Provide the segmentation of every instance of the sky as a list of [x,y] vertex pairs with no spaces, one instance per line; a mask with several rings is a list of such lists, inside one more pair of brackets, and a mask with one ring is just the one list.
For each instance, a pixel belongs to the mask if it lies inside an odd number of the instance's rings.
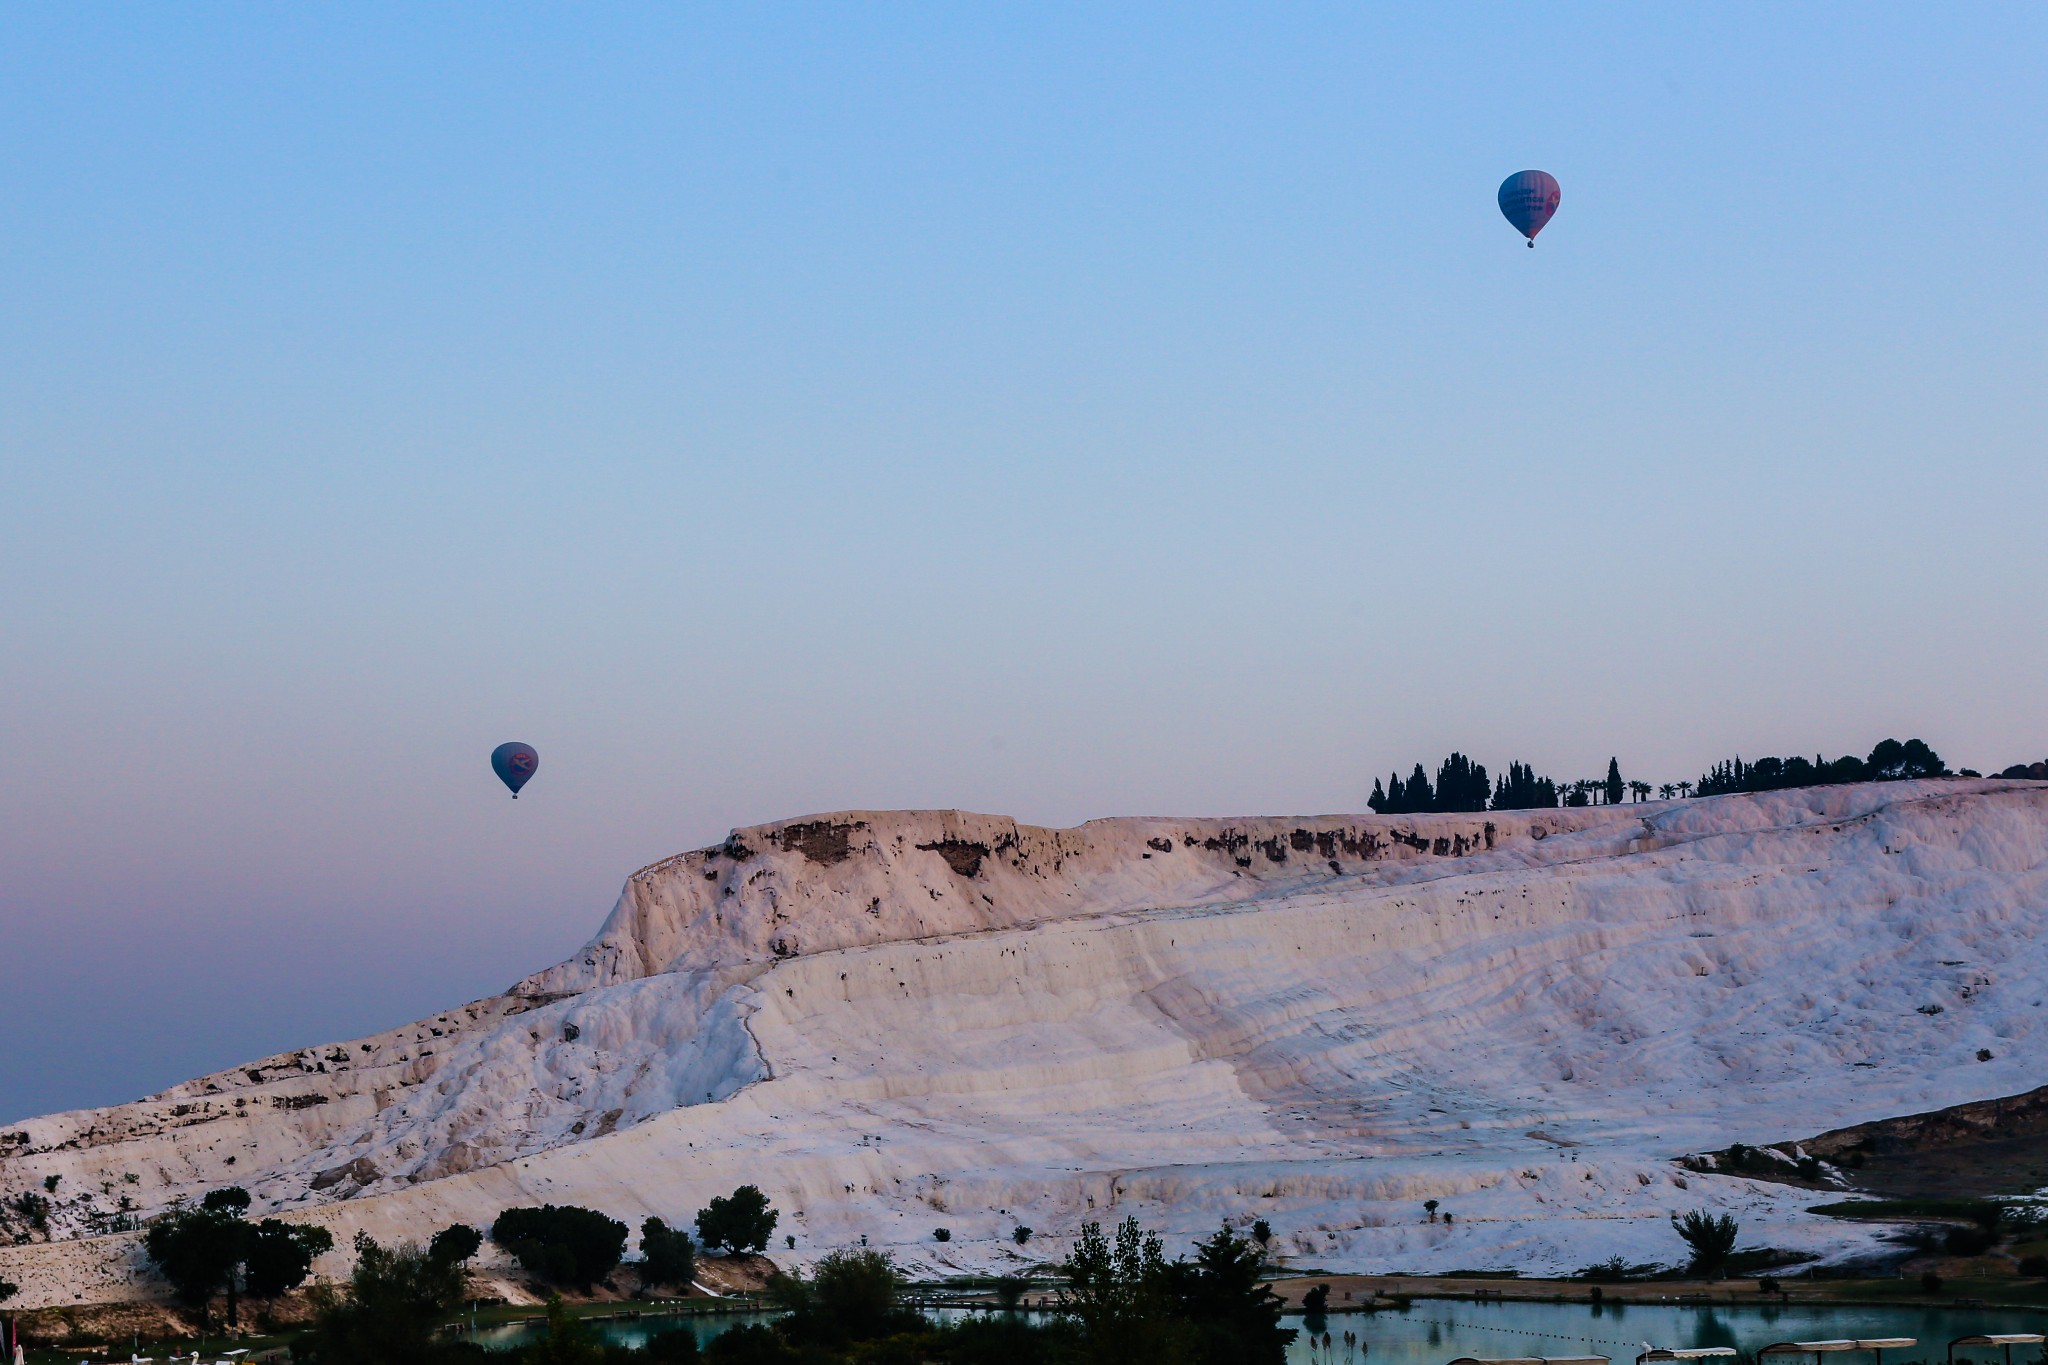
[[[633,869],[746,824],[833,809],[956,807],[1062,824],[1105,815],[1357,812],[1378,775],[1460,749],[1492,767],[1678,781],[1732,754],[1865,752],[1884,736],[1922,736],[1957,767],[2048,757],[2047,305],[2040,231],[2048,204],[2048,10],[2037,6],[363,5],[11,5],[0,16],[0,959],[8,983],[0,1119],[127,1099],[269,1052],[363,1034],[499,990],[586,940]],[[1559,178],[1563,207],[1530,251],[1494,207],[1500,180],[1532,166]],[[515,805],[487,770],[492,746],[533,743],[541,771]]]

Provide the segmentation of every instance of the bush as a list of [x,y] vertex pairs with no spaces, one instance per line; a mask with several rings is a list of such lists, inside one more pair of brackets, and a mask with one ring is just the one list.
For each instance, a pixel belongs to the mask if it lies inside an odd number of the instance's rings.
[[[2019,1260],[2018,1268],[2020,1275],[2032,1278],[2048,1278],[2048,1255],[2037,1255],[2024,1256]],[[0,1298],[4,1298],[5,1294],[0,1294]]]
[[771,1328],[760,1324],[743,1324],[727,1330],[711,1340],[703,1355],[706,1365],[791,1365],[799,1358]]
[[1019,1246],[1027,1244],[1033,1236],[1033,1231],[1030,1227],[1020,1224],[1015,1227],[1011,1235],[1014,1243]]
[[502,1212],[491,1227],[491,1239],[507,1249],[529,1273],[547,1282],[586,1288],[604,1278],[620,1263],[628,1233],[627,1225],[595,1211],[573,1206],[544,1205],[538,1208],[515,1208]]
[[737,1188],[731,1196],[715,1197],[697,1213],[695,1220],[699,1239],[706,1249],[739,1252],[764,1250],[780,1216],[756,1186],[746,1185]]
[[648,1339],[640,1354],[640,1359],[651,1365],[696,1365],[701,1354],[694,1332],[687,1328],[678,1328],[658,1333]]
[[1682,1219],[1676,1215],[1671,1216],[1671,1225],[1691,1251],[1690,1270],[1709,1277],[1719,1276],[1737,1240],[1739,1225],[1729,1214],[1714,1216],[1701,1209],[1687,1212]]
[[1941,1290],[1943,1282],[1940,1276],[1931,1270],[1921,1276],[1921,1286],[1924,1291],[1930,1293],[1935,1293]]
[[1303,1303],[1304,1314],[1315,1317],[1323,1316],[1327,1311],[1330,1288],[1327,1284],[1317,1284],[1304,1293]]
[[952,1234],[949,1228],[941,1227],[934,1230],[933,1236],[935,1241],[943,1243],[950,1242]]
[[1945,1251],[1952,1255],[1968,1257],[1980,1255],[1989,1250],[1995,1241],[1994,1235],[1988,1228],[1974,1226],[1953,1228],[1946,1233],[1943,1244]]

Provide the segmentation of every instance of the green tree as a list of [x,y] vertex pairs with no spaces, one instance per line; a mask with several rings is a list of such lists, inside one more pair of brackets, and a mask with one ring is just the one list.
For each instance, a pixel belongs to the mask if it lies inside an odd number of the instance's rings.
[[380,1365],[437,1365],[456,1353],[456,1349],[434,1339],[439,1322],[462,1303],[464,1284],[460,1264],[437,1259],[417,1246],[385,1248],[363,1233],[354,1242],[357,1259],[345,1294],[323,1284],[310,1291],[316,1313],[314,1325],[293,1344],[293,1360],[308,1365],[354,1365],[375,1360]]
[[1215,1235],[1195,1246],[1191,1262],[1176,1262],[1180,1289],[1177,1312],[1194,1325],[1198,1339],[1193,1359],[1203,1365],[1284,1365],[1287,1348],[1297,1334],[1294,1329],[1279,1326],[1283,1302],[1261,1278],[1259,1250],[1225,1225]]
[[433,1235],[427,1248],[429,1257],[438,1263],[459,1266],[466,1264],[481,1250],[483,1238],[478,1230],[466,1224],[455,1224],[442,1228]]
[[586,1288],[605,1278],[620,1263],[628,1233],[627,1225],[588,1208],[546,1205],[536,1208],[516,1208],[503,1211],[491,1226],[491,1239],[508,1250],[530,1274],[549,1282]]
[[1712,1215],[1703,1210],[1693,1210],[1681,1217],[1672,1214],[1671,1225],[1691,1251],[1690,1270],[1712,1279],[1720,1276],[1737,1239],[1739,1226],[1730,1214]]
[[641,1232],[642,1274],[643,1282],[649,1285],[688,1288],[694,1278],[695,1245],[688,1233],[680,1229],[672,1229],[660,1218],[651,1217],[644,1221]]
[[1079,1325],[1092,1361],[1130,1365],[1170,1365],[1192,1359],[1194,1343],[1193,1325],[1176,1317],[1176,1298],[1159,1236],[1144,1231],[1133,1216],[1120,1223],[1113,1242],[1104,1235],[1098,1222],[1084,1223],[1069,1258],[1060,1267],[1068,1284],[1062,1307]]
[[247,1229],[240,1216],[248,1201],[246,1193],[236,1190],[242,1201],[215,1198],[231,1192],[217,1190],[206,1195],[199,1209],[177,1208],[154,1221],[144,1236],[144,1253],[170,1285],[176,1300],[199,1311],[204,1324],[211,1299],[217,1294],[228,1295],[230,1322],[238,1320],[237,1273],[244,1257]]
[[1553,779],[1536,775],[1531,767],[1517,761],[1511,763],[1508,774],[1496,784],[1491,805],[1494,810],[1553,808],[1559,804],[1557,785]]
[[771,1285],[771,1296],[788,1314],[783,1331],[794,1344],[834,1348],[894,1335],[918,1333],[926,1324],[920,1314],[901,1305],[905,1281],[889,1254],[873,1249],[850,1248],[832,1252],[819,1260],[808,1278],[799,1273],[778,1277]]
[[266,1219],[245,1228],[241,1262],[246,1292],[259,1299],[274,1299],[304,1282],[310,1273],[314,1259],[332,1249],[334,1242],[332,1235],[325,1227],[289,1224],[277,1219]]
[[1618,766],[1618,758],[1611,757],[1606,777],[1602,785],[1605,803],[1611,805],[1620,804],[1624,795],[1625,785]]
[[1475,764],[1461,753],[1453,752],[1438,770],[1434,809],[1443,812],[1479,812],[1486,810],[1490,793],[1486,770],[1483,765]]
[[739,1186],[731,1196],[715,1197],[697,1213],[695,1220],[699,1242],[709,1250],[725,1249],[733,1252],[762,1251],[772,1235],[779,1217],[763,1193],[754,1185]]

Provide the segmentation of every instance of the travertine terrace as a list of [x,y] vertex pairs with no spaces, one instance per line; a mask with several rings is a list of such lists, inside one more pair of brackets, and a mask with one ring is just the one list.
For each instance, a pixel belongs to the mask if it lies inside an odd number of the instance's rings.
[[[24,1305],[149,1294],[131,1234],[96,1235],[126,1196],[143,1215],[222,1183],[249,1187],[262,1209],[398,1239],[542,1199],[683,1222],[709,1196],[752,1181],[770,1192],[800,1260],[866,1236],[924,1274],[1054,1259],[1083,1220],[1134,1214],[1181,1237],[1264,1216],[1287,1256],[1326,1269],[1573,1268],[1604,1257],[1676,1260],[1667,1213],[1696,1206],[1737,1210],[1749,1243],[1853,1255],[1872,1234],[1804,1214],[1811,1192],[1685,1170],[1676,1158],[1736,1140],[1761,1143],[2048,1084],[2048,1052],[2033,1046],[2048,997],[2048,785],[1951,779],[1616,807],[1460,816],[1104,820],[1062,831],[958,812],[848,812],[753,828],[634,873],[598,935],[574,957],[488,999],[377,1036],[266,1058],[121,1107],[48,1116],[0,1132],[0,1193],[10,1197],[60,1175],[50,1241],[0,1249],[0,1275],[24,1284]],[[1455,1222],[1427,1221],[1423,1200],[1436,1199]]]

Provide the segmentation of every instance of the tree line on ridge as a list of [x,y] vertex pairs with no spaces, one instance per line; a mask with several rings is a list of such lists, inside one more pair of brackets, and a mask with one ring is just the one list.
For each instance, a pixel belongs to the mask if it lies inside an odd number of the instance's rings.
[[[1766,791],[1810,786],[1979,774],[1967,768],[1954,775],[1923,739],[1887,739],[1877,744],[1867,758],[1767,757],[1747,762],[1739,756],[1714,764],[1696,781],[1656,784],[1623,777],[1617,758],[1611,757],[1604,777],[1560,782],[1517,760],[1491,784],[1486,767],[1455,751],[1436,768],[1434,782],[1424,764],[1416,763],[1405,781],[1397,771],[1383,783],[1376,778],[1367,806],[1376,814],[1452,813],[1620,804],[1626,799],[1639,801]],[[2048,774],[2042,765],[2015,765],[2000,776],[2030,777]]]

